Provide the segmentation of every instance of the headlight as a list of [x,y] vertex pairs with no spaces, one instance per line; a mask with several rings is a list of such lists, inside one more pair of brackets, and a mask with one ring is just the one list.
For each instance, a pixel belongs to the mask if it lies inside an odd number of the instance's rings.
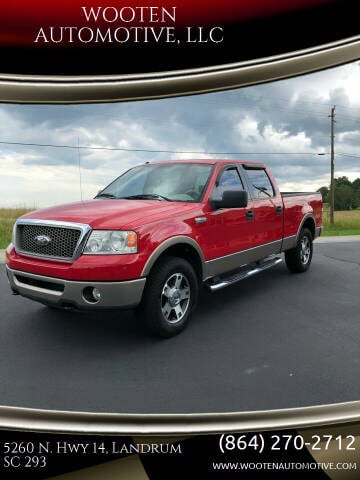
[[137,253],[137,236],[135,232],[131,231],[116,231],[94,230],[91,234],[88,240],[83,253],[86,254],[120,254]]

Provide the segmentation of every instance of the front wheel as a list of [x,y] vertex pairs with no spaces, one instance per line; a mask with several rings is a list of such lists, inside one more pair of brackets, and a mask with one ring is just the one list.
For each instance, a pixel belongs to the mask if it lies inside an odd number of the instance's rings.
[[145,317],[145,320],[150,331],[154,334],[161,337],[171,337],[181,332],[187,324],[192,310],[196,304],[198,293],[198,283],[196,275],[193,268],[189,262],[181,258],[168,256],[160,260],[154,267],[148,278],[140,310],[141,314]]
[[300,273],[305,272],[310,266],[312,258],[313,252],[313,240],[312,235],[309,229],[303,228],[300,233],[296,246],[292,249],[285,252],[285,261],[288,268],[291,272]]

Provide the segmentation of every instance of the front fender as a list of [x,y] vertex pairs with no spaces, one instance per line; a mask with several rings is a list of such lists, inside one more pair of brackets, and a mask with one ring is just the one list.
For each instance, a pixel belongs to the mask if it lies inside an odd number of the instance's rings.
[[199,245],[195,240],[190,237],[183,235],[179,235],[167,239],[159,245],[157,247],[152,253],[146,262],[141,274],[142,277],[147,276],[150,272],[151,269],[160,256],[168,249],[173,246],[181,244],[185,244],[190,246],[194,248],[198,254],[201,260],[202,264],[204,264],[205,260],[201,249]]

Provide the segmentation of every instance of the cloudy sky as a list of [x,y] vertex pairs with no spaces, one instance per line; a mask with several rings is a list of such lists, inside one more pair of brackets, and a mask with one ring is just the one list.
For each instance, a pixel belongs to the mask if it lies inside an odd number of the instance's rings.
[[[0,207],[21,207],[36,208],[93,197],[97,191],[130,166],[147,161],[186,158],[234,158],[265,161],[269,164],[277,178],[282,190],[315,190],[329,183],[330,169],[330,107],[336,104],[336,155],[335,176],[347,175],[351,180],[360,176],[360,63],[353,63],[318,73],[273,83],[224,92],[180,98],[111,104],[54,106],[0,104]],[[9,145],[3,142],[11,142],[125,149],[117,151],[95,149]],[[158,150],[200,153],[162,153]],[[81,165],[81,190],[80,185],[79,160]],[[216,155],[207,152],[229,152]],[[140,153],[137,149],[151,151]]]

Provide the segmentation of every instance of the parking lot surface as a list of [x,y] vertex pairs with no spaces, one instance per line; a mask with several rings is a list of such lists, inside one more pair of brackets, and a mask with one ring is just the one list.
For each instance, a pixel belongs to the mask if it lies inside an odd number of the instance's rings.
[[202,291],[197,309],[187,329],[177,337],[161,340],[149,336],[132,310],[97,314],[53,310],[24,298],[11,295],[7,284],[4,265],[0,264],[0,405],[64,410],[126,413],[183,413],[243,411],[285,408],[359,400],[360,336],[360,241],[316,243],[312,266],[306,274],[290,274],[283,263],[272,269],[216,293]]

